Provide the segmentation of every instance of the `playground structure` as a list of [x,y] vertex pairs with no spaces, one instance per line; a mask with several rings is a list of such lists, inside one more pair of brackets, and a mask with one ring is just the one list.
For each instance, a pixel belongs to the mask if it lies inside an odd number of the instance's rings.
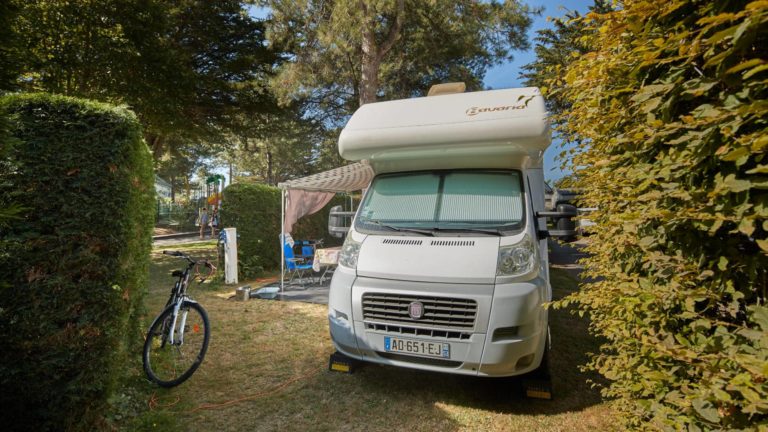
[[[206,177],[204,187],[205,195],[199,199],[200,203],[198,206],[197,217],[198,227],[202,222],[203,208],[208,209],[208,217],[206,223],[211,224],[211,235],[214,235],[214,232],[216,225],[213,221],[215,211],[216,211],[220,208],[222,200],[222,194],[226,177],[220,174],[213,174]],[[202,235],[202,227],[201,229],[201,237]]]
[[222,199],[222,192],[224,187],[225,177],[220,174],[215,174],[207,177],[205,183],[205,204],[212,209],[216,208],[220,208]]
[[161,200],[157,200],[156,219],[156,225],[162,227],[169,227],[179,230],[193,230],[199,223],[199,218],[203,208],[208,208],[210,213],[215,209],[220,209],[225,181],[225,177],[220,174],[212,174],[199,180],[196,185],[190,185],[193,187],[187,187],[186,191],[182,190],[180,199],[175,202],[170,202]]

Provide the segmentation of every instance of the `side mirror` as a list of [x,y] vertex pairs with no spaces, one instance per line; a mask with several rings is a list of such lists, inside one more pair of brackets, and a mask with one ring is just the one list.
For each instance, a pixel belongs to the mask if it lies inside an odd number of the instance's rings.
[[340,205],[331,207],[328,222],[328,231],[331,236],[337,238],[343,238],[349,230],[349,227],[345,220],[354,216],[355,212],[347,212],[343,211],[343,207]]
[[555,211],[543,211],[535,213],[537,217],[544,217],[552,219],[556,228],[552,230],[537,230],[539,238],[558,237],[566,241],[571,241],[575,239],[577,234],[575,221],[572,219],[578,214],[576,206],[568,204],[558,204]]

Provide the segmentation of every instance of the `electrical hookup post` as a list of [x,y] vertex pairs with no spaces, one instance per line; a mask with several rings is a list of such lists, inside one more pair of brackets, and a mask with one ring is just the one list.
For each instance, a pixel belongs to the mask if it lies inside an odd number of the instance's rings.
[[222,231],[221,238],[224,248],[224,262],[225,284],[238,284],[238,270],[237,237],[236,228],[226,228]]

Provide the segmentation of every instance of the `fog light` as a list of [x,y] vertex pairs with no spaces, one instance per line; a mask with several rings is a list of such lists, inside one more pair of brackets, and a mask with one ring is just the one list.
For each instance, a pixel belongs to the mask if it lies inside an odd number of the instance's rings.
[[535,357],[535,354],[529,354],[518,359],[518,360],[515,367],[517,371],[518,370],[526,368],[531,365]]

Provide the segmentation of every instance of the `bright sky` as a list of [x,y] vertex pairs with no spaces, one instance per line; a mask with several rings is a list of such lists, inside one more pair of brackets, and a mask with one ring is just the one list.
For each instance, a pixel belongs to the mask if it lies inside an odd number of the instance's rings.
[[[553,27],[551,22],[546,17],[561,17],[569,11],[577,11],[584,15],[593,3],[593,0],[553,0],[549,1],[539,0],[525,2],[532,7],[543,7],[544,9],[541,15],[535,18],[529,31],[529,38],[532,48],[525,52],[515,52],[513,61],[502,64],[489,70],[485,77],[484,82],[487,87],[498,89],[514,87],[520,87],[524,85],[519,78],[522,66],[535,60],[534,45],[533,39],[536,35],[537,30]],[[555,161],[555,157],[562,151],[561,143],[555,140],[545,153],[545,176],[551,183],[566,174],[559,169],[560,163]]]
[[[589,6],[593,4],[593,0],[531,0],[526,2],[531,7],[544,7],[540,16],[535,17],[528,34],[532,48],[534,44],[533,39],[536,35],[537,30],[551,27],[552,23],[546,17],[561,17],[569,11],[577,11],[583,14],[587,12]],[[524,52],[515,52],[513,61],[504,63],[489,70],[486,75],[484,81],[485,86],[490,88],[499,89],[524,86],[519,77],[522,66],[531,62],[536,58],[533,48]],[[559,163],[555,161],[555,157],[562,150],[560,142],[555,141],[545,153],[545,176],[549,181],[554,181],[560,178],[565,174],[559,168]],[[252,16],[260,18],[266,17],[268,10],[261,8],[251,7],[250,12]]]

